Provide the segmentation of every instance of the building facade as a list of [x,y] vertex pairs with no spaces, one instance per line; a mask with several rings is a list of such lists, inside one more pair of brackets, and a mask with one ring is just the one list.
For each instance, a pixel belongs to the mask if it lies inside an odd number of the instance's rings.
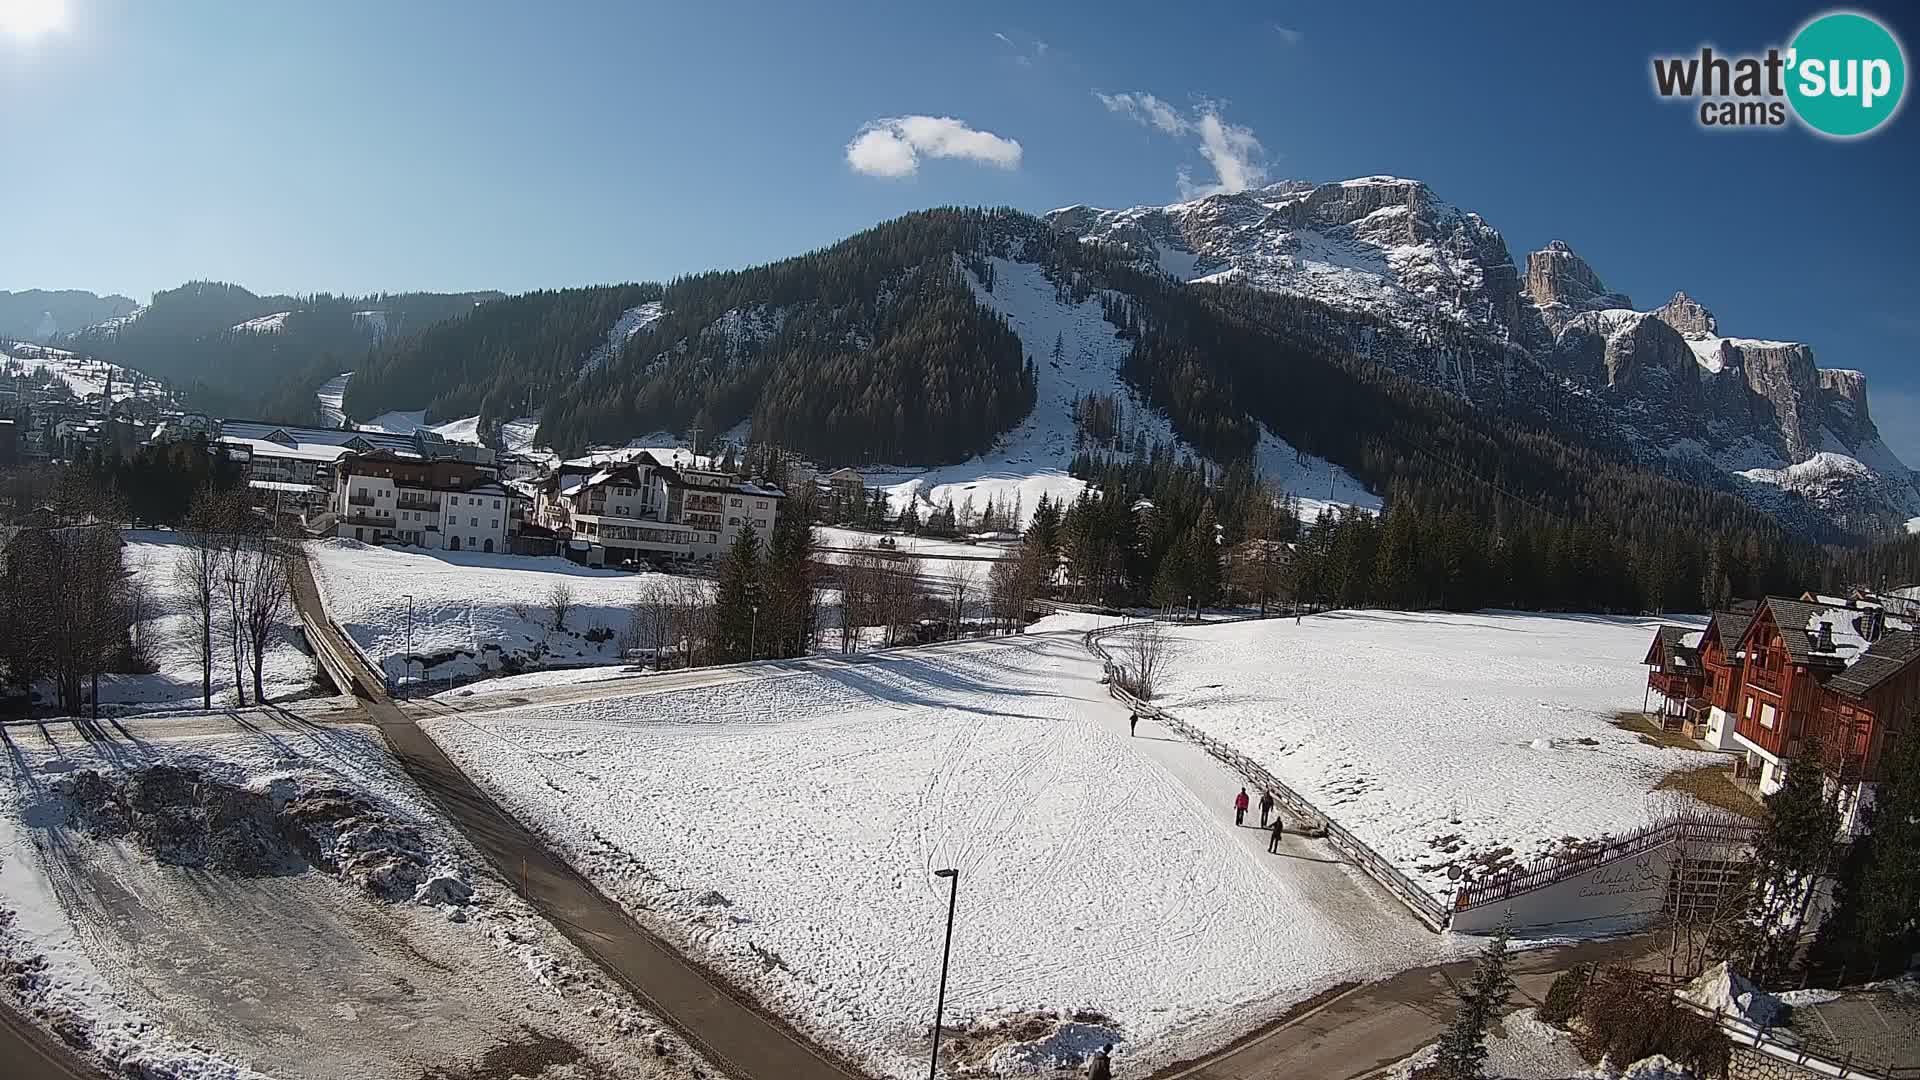
[[437,550],[507,552],[512,495],[496,478],[491,466],[449,458],[424,459],[390,450],[348,454],[334,464],[330,508],[333,536],[370,543],[397,543]]
[[1651,665],[1672,628],[1663,628],[1650,655],[1649,688],[1686,697],[1705,706],[1708,719],[1702,738],[1717,747],[1741,752],[1763,795],[1779,791],[1794,761],[1812,741],[1820,747],[1822,768],[1838,791],[1845,827],[1856,830],[1883,777],[1883,764],[1895,739],[1914,736],[1915,716],[1920,714],[1920,632],[1871,599],[1805,596],[1799,599],[1767,598],[1749,612],[1716,612],[1697,649],[1703,680],[1682,686],[1671,664]]
[[749,527],[764,540],[776,522],[784,492],[710,469],[664,466],[650,454],[641,453],[619,462],[568,461],[552,472],[537,486],[532,523],[564,539],[569,557],[593,565],[631,565],[677,561],[713,562]]

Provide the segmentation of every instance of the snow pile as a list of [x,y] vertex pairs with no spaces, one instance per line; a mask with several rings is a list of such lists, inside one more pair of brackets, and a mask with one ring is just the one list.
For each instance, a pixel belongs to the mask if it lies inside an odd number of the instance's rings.
[[98,839],[126,838],[163,863],[246,877],[297,873],[314,866],[388,903],[413,899],[463,907],[473,892],[462,871],[447,868],[447,855],[427,849],[420,829],[350,791],[327,783],[319,774],[281,774],[243,786],[213,778],[196,768],[159,764],[111,779],[92,769],[79,770],[50,786],[57,803],[48,809]]
[[[1565,1080],[1596,1075],[1563,1030],[1539,1019],[1533,1009],[1525,1009],[1507,1016],[1487,1034],[1488,1056],[1482,1075],[1509,1080]],[[1436,1057],[1436,1047],[1430,1046],[1388,1068],[1384,1075],[1387,1080],[1406,1080],[1415,1069],[1430,1064]]]
[[282,723],[258,712],[216,734],[183,734],[146,719],[124,741],[54,737],[46,747],[16,737],[13,753],[0,757],[0,994],[115,1076],[247,1080],[260,1076],[248,1064],[302,1075],[402,1080],[420,1075],[420,1061],[443,1061],[452,1072],[526,1036],[576,1051],[591,1075],[683,1076],[699,1064],[483,866],[368,731]]
[[[969,1018],[984,1063],[1071,1059],[1094,1037],[1124,1042],[1128,1061],[1145,1069],[1212,1046],[1331,985],[1430,961],[1452,949],[1336,859],[1268,857],[1262,831],[1232,827],[1229,806],[1237,781],[1185,744],[1127,737],[1126,713],[1100,686],[1101,670],[1073,635],[1059,634],[904,651],[856,664],[818,662],[730,673],[728,682],[676,691],[629,689],[626,697],[423,719],[422,725],[457,763],[647,926],[745,987],[769,1008],[884,1076],[920,1069],[949,896],[936,868],[960,870],[948,1016]],[[1158,755],[1186,751],[1198,761],[1185,773],[1163,766]]]
[[[328,612],[361,650],[393,680],[411,677],[465,678],[484,673],[619,662],[619,635],[628,628],[631,610],[649,581],[665,575],[587,568],[556,557],[539,558],[474,552],[416,551],[367,546],[354,541],[326,540],[310,544],[311,564]],[[557,587],[572,593],[572,607],[561,626],[555,626],[549,598]]]
[[1574,843],[1647,825],[1656,783],[1673,769],[1721,762],[1712,754],[1652,746],[1610,723],[1616,712],[1641,708],[1646,673],[1639,664],[1656,624],[1629,618],[1489,612],[1460,614],[1354,611],[1293,619],[1174,629],[1176,656],[1162,682],[1159,706],[1259,762],[1444,902],[1456,886],[1449,869],[1529,861]]
[[1678,997],[1710,1012],[1735,1018],[1756,1027],[1768,1027],[1781,1016],[1783,1004],[1781,999],[1769,994],[1721,962],[1710,968],[1676,993]]

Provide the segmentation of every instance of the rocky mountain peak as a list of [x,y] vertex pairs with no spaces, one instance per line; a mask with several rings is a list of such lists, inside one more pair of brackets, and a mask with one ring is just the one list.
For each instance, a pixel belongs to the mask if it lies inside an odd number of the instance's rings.
[[1718,336],[1717,320],[1711,312],[1683,291],[1679,291],[1664,305],[1651,312],[1654,316],[1691,340]]
[[1528,256],[1524,290],[1540,311],[1549,328],[1556,334],[1575,316],[1583,312],[1633,308],[1632,301],[1624,294],[1608,291],[1596,273],[1565,241],[1556,239]]

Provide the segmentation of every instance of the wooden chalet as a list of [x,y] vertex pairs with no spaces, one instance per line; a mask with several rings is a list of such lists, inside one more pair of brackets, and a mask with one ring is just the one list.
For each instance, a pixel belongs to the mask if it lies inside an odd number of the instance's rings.
[[1707,674],[1701,659],[1702,631],[1680,626],[1661,625],[1642,663],[1649,667],[1648,694],[1658,693],[1663,699],[1662,725],[1671,730],[1678,730],[1697,722],[1704,723],[1709,703]]
[[1769,598],[1759,605],[1740,640],[1743,685],[1736,697],[1734,742],[1758,771],[1760,792],[1778,791],[1788,766],[1809,739],[1819,740],[1825,770],[1841,787],[1849,823],[1883,777],[1880,769],[1891,741],[1912,730],[1920,695],[1920,635],[1909,622],[1888,616],[1878,603],[1856,599],[1811,596],[1797,600]]

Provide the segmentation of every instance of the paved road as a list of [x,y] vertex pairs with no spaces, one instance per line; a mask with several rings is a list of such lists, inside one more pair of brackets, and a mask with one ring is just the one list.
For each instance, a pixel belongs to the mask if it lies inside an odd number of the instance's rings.
[[0,1004],[0,1065],[7,1080],[94,1080],[105,1075],[84,1063],[44,1030],[5,1004]]
[[310,572],[296,563],[294,600],[326,639],[313,644],[329,652],[334,663],[350,667],[364,691],[367,712],[409,774],[507,881],[523,882],[532,905],[608,973],[733,1080],[847,1080],[859,1076],[788,1027],[731,992],[719,978],[697,967],[636,923],[480,790],[401,709],[387,699],[381,683],[324,618]]
[[[1289,1019],[1199,1062],[1161,1071],[1153,1080],[1290,1080],[1302,1077],[1337,1080],[1371,1077],[1439,1038],[1453,1019],[1455,1000],[1453,985],[1471,975],[1472,960],[1407,971],[1386,980],[1362,985],[1298,1016]],[[1652,945],[1645,936],[1518,953],[1511,968],[1518,989],[1513,1003],[1522,1008],[1540,1004],[1554,976],[1576,964],[1597,961],[1630,963],[1645,956]]]

